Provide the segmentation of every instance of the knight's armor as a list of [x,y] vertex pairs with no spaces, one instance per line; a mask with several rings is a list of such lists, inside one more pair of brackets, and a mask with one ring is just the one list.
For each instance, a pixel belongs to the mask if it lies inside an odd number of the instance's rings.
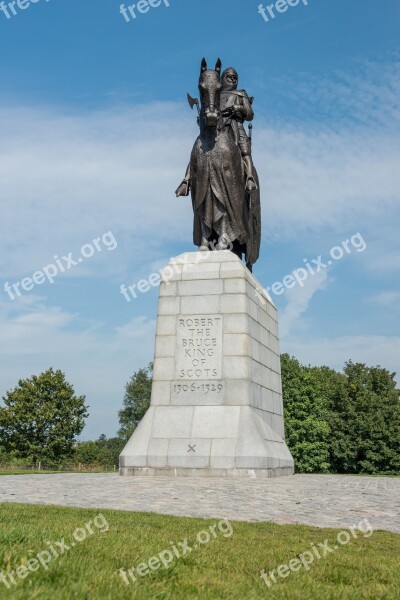
[[251,150],[251,143],[244,126],[244,121],[252,121],[254,117],[254,113],[252,107],[252,99],[249,98],[245,90],[223,90],[221,93],[221,108],[222,116],[226,118],[223,125],[230,127],[236,144],[239,146],[245,166],[247,179],[246,188],[248,192],[257,189],[253,173],[253,166]]
[[[228,117],[224,125],[230,125],[234,134],[235,141],[240,148],[243,157],[246,156],[251,156],[251,150],[250,141],[244,127],[244,121],[252,121],[254,117],[254,113],[252,108],[251,101],[245,90],[223,91],[221,93],[221,109],[222,115]],[[240,116],[235,112],[233,116],[229,116],[229,112],[237,109],[241,109],[242,115]]]

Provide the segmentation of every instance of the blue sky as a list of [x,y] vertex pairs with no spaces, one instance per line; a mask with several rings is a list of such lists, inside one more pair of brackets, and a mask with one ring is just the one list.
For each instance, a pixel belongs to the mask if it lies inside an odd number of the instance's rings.
[[[255,97],[254,159],[261,178],[264,230],[261,256],[254,273],[266,288],[321,254],[326,259],[330,249],[359,232],[367,247],[360,253],[354,247],[333,265],[279,296],[272,295],[280,311],[281,347],[303,361],[341,368],[349,358],[399,371],[400,344],[399,163],[399,52],[400,6],[397,0],[380,3],[370,0],[311,0],[290,8],[267,23],[258,12],[259,0],[171,0],[127,22],[119,12],[121,2],[112,0],[41,0],[9,19],[0,11],[1,82],[0,99],[0,182],[1,198],[0,275],[0,396],[19,380],[52,366],[64,370],[78,393],[86,394],[91,414],[82,438],[115,434],[126,381],[134,370],[152,361],[157,303],[157,287],[128,303],[120,293],[120,284],[132,284],[162,267],[170,257],[194,249],[191,242],[192,214],[189,199],[176,199],[173,193],[184,172],[196,133],[196,121],[185,100],[186,92],[196,95],[199,65],[203,54],[213,66],[217,57],[239,71],[240,85]],[[3,285],[18,282],[70,252],[77,258],[82,246],[110,231],[117,244],[113,251],[104,245],[92,257],[12,300]]]

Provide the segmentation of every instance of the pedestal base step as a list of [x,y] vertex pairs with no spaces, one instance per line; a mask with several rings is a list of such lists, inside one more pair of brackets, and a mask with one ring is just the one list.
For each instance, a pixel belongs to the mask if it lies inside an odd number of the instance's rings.
[[294,466],[292,457],[284,441],[268,422],[271,416],[264,411],[247,406],[235,407],[227,406],[162,407],[151,406],[123,451],[120,458],[120,475],[206,476],[261,477],[281,476],[293,474]]
[[134,476],[138,477],[151,476],[178,477],[221,477],[244,478],[268,478],[294,475],[294,467],[285,467],[273,469],[232,469],[202,468],[148,468],[126,467],[120,469],[120,475],[125,476]]

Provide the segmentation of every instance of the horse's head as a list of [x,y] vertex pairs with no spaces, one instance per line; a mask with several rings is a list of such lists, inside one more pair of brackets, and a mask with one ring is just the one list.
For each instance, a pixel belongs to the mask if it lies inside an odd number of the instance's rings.
[[199,88],[201,103],[201,109],[204,120],[207,127],[217,127],[220,115],[220,97],[222,86],[220,77],[221,75],[221,60],[218,59],[214,70],[208,69],[206,60],[203,57],[201,65],[201,70],[199,82]]

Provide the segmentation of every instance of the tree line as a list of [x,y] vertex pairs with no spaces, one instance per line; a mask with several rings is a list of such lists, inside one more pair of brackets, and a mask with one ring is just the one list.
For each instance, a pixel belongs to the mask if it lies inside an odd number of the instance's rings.
[[[400,474],[400,390],[396,387],[395,374],[379,366],[369,367],[361,363],[347,362],[342,373],[327,367],[304,366],[295,358],[283,353],[281,360],[286,441],[295,461],[297,473],[385,474],[390,475]],[[39,375],[18,382],[17,386],[3,397],[3,405],[0,409],[0,465],[39,461],[56,468],[68,460],[109,469],[118,464],[118,455],[142,419],[150,404],[152,380],[152,364],[134,373],[126,385],[122,409],[118,412],[120,427],[116,437],[108,439],[104,434],[94,441],[77,442],[76,438],[83,430],[88,413],[85,396],[77,396],[72,385],[66,381],[64,373],[51,369]]]

